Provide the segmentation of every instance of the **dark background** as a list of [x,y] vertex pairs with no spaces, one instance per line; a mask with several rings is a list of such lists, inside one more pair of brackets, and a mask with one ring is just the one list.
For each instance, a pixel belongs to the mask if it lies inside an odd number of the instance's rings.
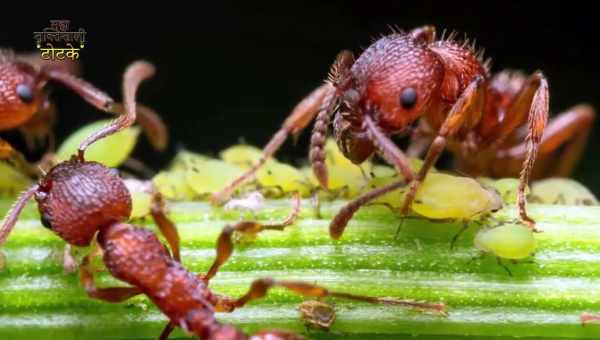
[[[453,29],[477,39],[478,45],[486,48],[486,55],[493,57],[493,72],[510,67],[530,72],[542,69],[550,81],[552,112],[559,112],[579,102],[589,102],[600,108],[599,72],[598,15],[596,9],[583,3],[569,2],[545,3],[476,2],[398,1],[389,2],[361,1],[302,4],[282,2],[277,5],[262,3],[210,5],[198,1],[195,8],[175,8],[164,2],[150,14],[151,3],[129,15],[119,15],[117,6],[105,14],[102,9],[90,6],[82,13],[37,11],[5,16],[0,22],[0,46],[12,47],[19,51],[31,51],[34,47],[32,33],[49,25],[49,19],[70,19],[72,28],[84,28],[87,32],[87,46],[81,51],[85,78],[119,99],[121,74],[128,62],[143,57],[157,65],[158,75],[142,87],[138,98],[161,113],[169,126],[172,137],[171,149],[161,156],[154,153],[143,139],[137,147],[136,156],[156,168],[164,166],[181,145],[200,152],[213,154],[243,137],[252,144],[264,145],[297,101],[322,82],[335,55],[342,49],[352,49],[357,55],[375,37],[389,32],[390,25],[408,29],[425,24],[435,24],[439,29]],[[61,112],[56,129],[59,141],[75,128],[104,116],[64,89],[57,86],[53,94]],[[574,176],[600,195],[600,164],[597,158],[600,141],[600,127],[596,126],[583,159]],[[281,152],[283,159],[306,157],[308,137],[306,132],[295,147],[289,141]],[[18,144],[20,137],[12,132],[2,134]]]

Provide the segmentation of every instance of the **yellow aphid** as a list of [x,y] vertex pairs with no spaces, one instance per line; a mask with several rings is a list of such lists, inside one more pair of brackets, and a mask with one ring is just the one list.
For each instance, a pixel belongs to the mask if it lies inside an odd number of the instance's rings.
[[244,170],[238,166],[219,160],[213,159],[209,160],[194,162],[196,163],[185,171],[187,183],[197,195],[202,195],[209,194],[220,190],[242,174]]
[[512,224],[508,224],[489,229],[482,229],[477,234],[474,241],[476,247],[482,251],[491,253],[501,258],[518,260],[529,257],[535,251],[536,243],[532,230],[524,226]]
[[29,187],[32,183],[31,179],[26,176],[10,165],[4,162],[0,162],[0,194],[4,194],[13,195],[18,193],[24,190]]
[[239,144],[230,147],[220,152],[220,156],[225,162],[239,166],[245,169],[247,169],[258,162],[262,155],[262,150],[254,146],[249,145],[245,144]]
[[[433,172],[428,174],[425,180],[421,185],[411,206],[412,210],[419,215],[432,219],[469,219],[481,214],[500,209],[502,205],[501,199],[496,192],[484,188],[478,182],[471,178]],[[386,203],[395,207],[402,206],[407,188],[400,188],[376,199],[375,202]],[[402,178],[397,175],[393,177],[376,177],[370,180],[369,187],[374,188],[383,186],[397,181]]]
[[496,192],[484,188],[475,180],[471,178],[456,176],[440,173],[430,173],[422,184],[416,196],[411,209],[418,214],[433,219],[459,219],[464,218],[468,219],[480,214],[498,210],[502,207],[502,201]]
[[157,174],[152,180],[155,187],[166,199],[175,200],[191,200],[197,196],[190,186],[188,184],[186,177],[186,171],[180,170],[175,170],[166,172],[164,171]]
[[256,174],[256,180],[261,186],[269,188],[276,188],[281,190],[285,193],[296,191],[300,193],[300,195],[305,196],[311,195],[310,194],[311,185],[301,171],[287,164],[272,161],[260,168]]
[[151,210],[153,184],[149,181],[145,181],[134,179],[125,179],[123,181],[129,191],[132,201],[132,210],[130,216],[131,219],[140,218],[149,215]]
[[[108,167],[117,167],[123,163],[129,156],[136,144],[140,131],[139,127],[129,127],[119,132],[99,140],[88,148],[86,152],[86,161],[96,161],[101,163]],[[71,156],[76,154],[80,143],[85,138],[108,124],[110,120],[102,120],[87,125],[79,129],[68,137],[61,145],[56,153],[59,161],[69,160]]]
[[550,178],[533,183],[530,196],[531,200],[537,202],[547,204],[574,205],[597,205],[598,201],[594,195],[585,186],[574,180],[566,178]]
[[[515,204],[517,201],[517,196],[519,181],[519,179],[513,178],[505,178],[496,180],[494,179],[483,177],[477,178],[477,180],[485,186],[496,190],[502,199],[505,204]],[[525,192],[528,193],[529,191],[528,186]]]
[[173,171],[182,170],[187,170],[199,163],[211,159],[210,157],[201,154],[195,153],[187,150],[183,150],[178,152],[173,160],[170,165],[169,169]]

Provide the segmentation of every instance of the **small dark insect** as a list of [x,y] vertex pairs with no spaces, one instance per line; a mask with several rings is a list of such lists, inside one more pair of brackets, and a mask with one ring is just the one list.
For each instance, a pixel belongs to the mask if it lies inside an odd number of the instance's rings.
[[302,303],[297,307],[307,327],[315,327],[328,332],[330,328],[335,321],[336,317],[336,313],[334,307],[330,305],[323,302],[313,300],[309,300]]
[[[265,230],[282,230],[296,220],[300,207],[300,196],[295,195],[293,211],[285,221],[275,224],[261,224],[256,222],[244,221],[224,228],[217,242],[217,255],[206,275],[196,275],[185,269],[180,263],[179,238],[175,225],[163,214],[161,195],[155,194],[151,211],[153,217],[170,246],[172,255],[153,232],[125,223],[131,213],[131,196],[117,172],[98,163],[85,161],[85,149],[96,141],[133,124],[136,117],[135,94],[140,82],[154,74],[154,66],[145,62],[137,62],[129,66],[124,76],[124,93],[126,114],[118,117],[111,124],[91,135],[81,143],[78,155],[55,166],[35,185],[23,194],[8,213],[0,230],[0,246],[6,240],[26,202],[33,197],[37,201],[42,223],[71,245],[82,246],[93,244],[93,250],[84,258],[80,267],[80,277],[87,294],[91,297],[109,302],[120,302],[140,294],[146,294],[170,320],[159,338],[166,339],[175,327],[180,327],[186,331],[203,339],[221,339],[226,340],[247,339],[246,335],[232,326],[221,324],[215,317],[215,312],[230,312],[256,299],[262,298],[271,287],[282,287],[297,293],[314,298],[321,298],[329,296],[382,304],[399,305],[443,311],[444,305],[385,298],[368,297],[331,291],[316,285],[293,281],[278,281],[268,278],[259,279],[253,282],[248,292],[240,298],[231,298],[213,293],[208,286],[210,279],[214,277],[233,252],[232,234],[237,233],[253,235]],[[105,266],[114,277],[132,286],[101,288],[96,286],[92,261],[96,246],[101,247]],[[270,330],[257,333],[250,339],[301,339],[299,335],[284,331]]]
[[[55,119],[56,111],[55,106],[49,97],[47,86],[50,82],[58,83],[73,91],[87,102],[100,110],[116,114],[124,114],[124,109],[122,104],[114,102],[112,98],[89,83],[78,77],[79,71],[79,66],[76,62],[64,61],[49,61],[41,59],[38,55],[31,54],[15,55],[11,50],[0,50],[0,131],[18,128],[25,137],[28,144],[32,149],[39,141],[50,137],[50,148],[53,149],[53,139],[51,129]],[[138,113],[137,119],[154,147],[159,150],[163,150],[167,144],[168,137],[166,128],[160,117],[151,108],[141,105],[137,107]],[[39,173],[37,168],[29,164],[21,154],[0,138],[0,160],[10,160],[21,170],[29,175],[36,177]]]
[[[255,166],[212,197],[214,202],[221,202],[226,199],[277,151],[289,134],[296,135],[316,118],[311,140],[310,158],[314,173],[323,188],[328,187],[328,173],[325,164],[324,144],[331,121],[337,144],[344,155],[358,165],[376,153],[397,170],[405,179],[363,194],[342,208],[330,225],[330,236],[335,239],[340,239],[348,222],[359,208],[375,198],[409,184],[409,189],[401,210],[403,216],[408,213],[418,188],[446,146],[456,155],[460,168],[474,174],[505,176],[520,175],[518,194],[518,209],[520,220],[533,229],[536,223],[527,215],[525,189],[532,174],[538,176],[543,175],[544,166],[550,165],[556,174],[568,174],[579,158],[596,112],[588,105],[579,105],[553,119],[546,130],[549,106],[548,82],[540,70],[529,76],[507,71],[491,76],[488,63],[466,42],[456,41],[453,36],[436,40],[435,27],[423,26],[407,33],[396,32],[378,39],[356,59],[349,50],[341,52],[333,64],[328,81],[315,90],[299,103],[263,150],[263,156]],[[423,165],[416,175],[411,169],[404,153],[395,145],[389,136],[405,134],[418,119],[419,124],[413,136],[413,144],[409,151],[414,156],[428,148]],[[556,152],[565,146],[560,162],[556,162]],[[537,155],[544,161],[540,167],[533,167]]]

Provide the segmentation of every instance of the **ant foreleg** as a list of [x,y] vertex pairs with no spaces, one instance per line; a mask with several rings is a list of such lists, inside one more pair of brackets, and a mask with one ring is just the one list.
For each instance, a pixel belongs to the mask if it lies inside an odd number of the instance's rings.
[[506,115],[506,120],[500,128],[498,134],[498,141],[501,142],[516,128],[524,117],[527,117],[528,125],[528,132],[525,139],[526,149],[524,160],[521,169],[519,181],[517,201],[520,219],[532,230],[535,226],[535,221],[528,216],[526,210],[526,195],[525,191],[529,180],[540,145],[548,118],[549,106],[549,97],[548,84],[544,75],[539,71],[533,74],[517,95]]
[[[162,151],[167,147],[169,137],[167,128],[161,117],[152,109],[140,103],[136,103],[136,120],[153,147],[157,150]],[[126,115],[126,111],[124,105],[121,103],[113,103],[110,107],[110,112],[120,115]]]
[[215,260],[206,274],[200,277],[207,282],[215,276],[219,269],[230,257],[233,252],[233,244],[232,237],[235,232],[251,235],[255,235],[265,230],[283,230],[288,226],[294,223],[299,213],[301,201],[299,193],[295,192],[293,197],[294,203],[292,210],[286,219],[280,223],[270,224],[263,224],[252,221],[243,221],[233,225],[229,225],[225,227],[219,236],[216,249],[217,254]]
[[456,133],[472,115],[480,112],[483,106],[484,80],[482,76],[477,76],[467,87],[455,103],[449,112],[437,135],[429,148],[423,164],[420,169],[415,178],[410,184],[409,189],[405,197],[401,211],[403,215],[407,214],[414,199],[420,185],[424,180],[430,170],[446,147],[446,138]]

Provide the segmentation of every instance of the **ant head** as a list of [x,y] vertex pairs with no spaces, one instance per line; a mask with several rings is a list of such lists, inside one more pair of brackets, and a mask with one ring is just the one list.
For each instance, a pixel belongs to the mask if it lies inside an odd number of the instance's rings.
[[391,34],[378,40],[365,50],[352,66],[352,74],[355,83],[354,88],[360,95],[360,100],[351,111],[359,111],[365,114],[373,115],[382,127],[389,131],[399,131],[404,129],[438,100],[444,73],[444,68],[437,55],[427,47],[427,43],[408,34]]
[[70,244],[81,246],[90,244],[96,232],[101,228],[116,222],[127,220],[131,212],[131,200],[129,192],[119,176],[116,170],[108,168],[97,162],[84,162],[74,159],[59,164],[50,170],[41,181],[34,195],[40,212],[42,224],[53,231]]
[[42,90],[46,81],[40,78],[37,71],[30,64],[12,61],[0,61],[0,78],[2,85],[0,88],[0,129],[10,129],[19,126],[32,117],[37,112],[40,105],[45,101],[46,95]]

